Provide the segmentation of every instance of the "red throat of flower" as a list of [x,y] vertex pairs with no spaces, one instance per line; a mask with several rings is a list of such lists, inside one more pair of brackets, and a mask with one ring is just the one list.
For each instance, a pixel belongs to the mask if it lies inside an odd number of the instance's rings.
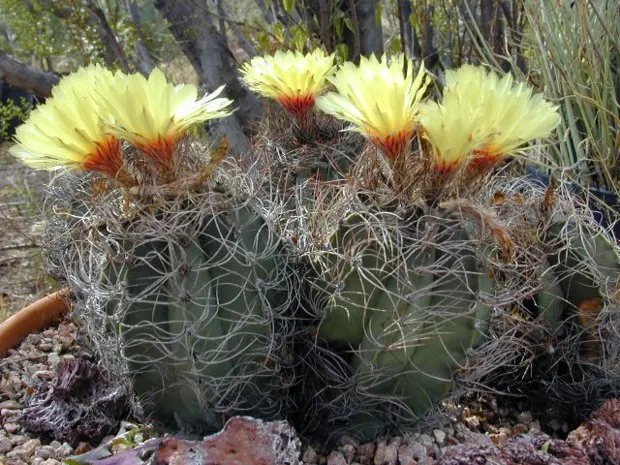
[[455,171],[462,161],[459,160],[452,160],[448,162],[436,162],[436,172],[442,176],[446,176]]
[[403,153],[407,145],[413,136],[413,130],[408,130],[406,131],[402,131],[384,136],[373,136],[370,138],[373,143],[383,151],[385,155],[392,163],[397,159],[399,155]]
[[467,167],[468,170],[478,173],[481,173],[489,170],[500,161],[504,157],[500,154],[499,154],[490,147],[484,147],[486,148],[478,149],[473,151],[474,156],[470,161]]
[[115,138],[110,138],[103,142],[98,144],[96,152],[87,158],[83,165],[83,169],[91,171],[97,171],[105,174],[115,179],[123,167],[123,161],[121,151],[121,145],[119,140]]
[[170,167],[174,153],[174,148],[179,137],[169,137],[165,138],[160,136],[158,139],[147,144],[142,144],[137,146],[144,154],[154,159],[157,163],[166,167]]
[[301,123],[305,122],[309,113],[312,109],[315,103],[315,96],[311,94],[310,95],[290,96],[283,96],[278,99],[281,105]]

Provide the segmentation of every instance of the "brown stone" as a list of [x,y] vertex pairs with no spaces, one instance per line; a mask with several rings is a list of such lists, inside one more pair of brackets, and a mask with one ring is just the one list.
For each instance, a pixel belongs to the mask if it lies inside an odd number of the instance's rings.
[[620,463],[620,399],[614,399],[608,401],[592,415],[592,418],[570,433],[567,438],[566,442],[575,446],[580,446],[585,450],[592,465],[605,465],[615,463]]
[[222,431],[201,441],[189,441],[173,438],[164,440],[154,456],[154,465],[299,465],[300,442],[293,429],[288,423],[280,421],[268,422],[245,417],[233,417],[226,424]]

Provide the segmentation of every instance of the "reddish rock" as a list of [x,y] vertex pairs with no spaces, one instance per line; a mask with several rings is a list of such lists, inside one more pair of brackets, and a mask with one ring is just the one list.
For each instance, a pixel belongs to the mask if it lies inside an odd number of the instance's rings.
[[222,431],[201,441],[189,441],[173,438],[164,440],[154,456],[153,465],[299,465],[300,443],[292,427],[285,422],[267,422],[245,417],[234,417],[229,420]]
[[620,464],[620,398],[608,401],[592,415],[592,418],[570,433],[566,441],[570,444],[582,447],[586,452],[592,465],[605,465]]
[[572,445],[560,440],[553,440],[543,435],[534,437],[525,435],[507,441],[504,447],[500,448],[494,445],[463,444],[446,448],[438,465],[469,465],[473,464],[482,465],[591,465],[582,447]]

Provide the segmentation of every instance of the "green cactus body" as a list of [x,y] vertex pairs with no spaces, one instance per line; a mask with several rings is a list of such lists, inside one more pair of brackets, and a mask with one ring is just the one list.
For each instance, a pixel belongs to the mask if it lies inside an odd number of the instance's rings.
[[[396,266],[397,260],[376,254],[377,247],[367,240],[361,244],[367,248],[359,252],[374,258],[373,268],[355,276],[355,280],[345,281],[338,307],[328,305],[318,334],[331,344],[334,339],[339,347],[344,333],[355,354],[350,363],[355,376],[351,395],[356,396],[362,409],[366,395],[369,399],[380,397],[402,403],[400,408],[410,411],[410,418],[421,417],[452,390],[454,382],[454,371],[466,363],[468,350],[482,342],[491,314],[491,307],[479,298],[479,286],[486,292],[493,292],[493,282],[486,274],[479,271],[476,257],[466,249],[451,247],[449,251],[417,244],[412,253],[407,255],[405,268]],[[331,237],[335,251],[331,261],[347,255],[347,248],[352,244],[342,239],[350,236],[350,241],[367,237],[362,219],[356,215],[348,217],[343,227]],[[438,244],[449,241],[456,244],[468,241],[468,235],[459,224],[452,222],[440,226],[433,241]],[[348,419],[350,424],[376,431],[381,421],[364,414],[354,414]],[[342,326],[356,315],[357,316],[355,333]],[[372,275],[360,283],[360,276]],[[368,298],[359,297],[359,292],[365,292]],[[335,312],[343,313],[337,319]],[[349,294],[357,297],[350,300]]]
[[[465,364],[467,352],[477,332],[475,315],[472,310],[475,309],[478,278],[473,256],[461,257],[464,274],[460,276],[443,275],[435,280],[427,316],[423,317],[424,326],[418,338],[421,342],[414,350],[410,357],[410,368],[401,375],[394,392],[400,396],[417,417],[426,413],[452,390],[454,370]],[[446,262],[447,270],[457,265],[458,258],[451,255]],[[437,261],[442,259],[440,250],[437,255]]]
[[[220,320],[223,332],[230,335],[227,339],[225,354],[237,360],[235,371],[238,374],[254,373],[254,377],[271,376],[265,364],[267,354],[262,350],[270,345],[274,323],[265,312],[265,299],[271,299],[266,305],[276,307],[282,304],[282,297],[272,290],[267,296],[260,284],[268,281],[270,273],[277,269],[278,245],[272,242],[273,237],[263,220],[257,217],[251,218],[246,210],[235,212],[234,223],[240,225],[238,232],[231,228],[220,218],[216,217],[207,224],[200,238],[202,246],[209,259],[218,304]],[[251,354],[244,358],[242,354]]]
[[327,300],[323,308],[325,316],[319,325],[318,332],[319,336],[338,346],[357,347],[363,339],[365,332],[365,327],[375,306],[374,301],[381,296],[380,288],[381,280],[376,280],[374,276],[383,272],[379,269],[382,261],[379,257],[377,249],[372,245],[357,251],[355,244],[369,243],[362,236],[365,232],[363,226],[358,222],[362,219],[355,214],[347,218],[346,223],[332,235],[330,242],[336,251],[353,246],[353,256],[340,258],[330,253],[328,260],[336,276],[344,276],[337,284],[319,279],[313,287],[313,294],[317,294],[326,298],[325,290],[330,288],[334,291]]
[[545,266],[540,277],[542,289],[535,297],[536,303],[538,307],[539,314],[549,328],[553,328],[561,321],[566,305],[565,294],[557,275],[548,261],[545,261]]
[[[548,231],[555,249],[548,259],[558,275],[560,285],[569,307],[578,308],[581,303],[594,298],[598,298],[608,294],[604,291],[603,286],[620,286],[620,258],[615,247],[606,237],[587,228],[583,231],[565,230],[567,222],[555,222],[550,226]],[[596,267],[592,268],[593,263]]]
[[167,423],[177,423],[186,429],[213,430],[220,427],[227,416],[236,413],[252,412],[266,417],[278,415],[284,400],[277,378],[280,367],[276,332],[281,330],[276,321],[287,305],[288,292],[282,283],[286,276],[286,261],[280,241],[274,236],[264,221],[244,206],[226,212],[204,215],[196,226],[186,227],[165,241],[146,242],[130,251],[135,259],[123,267],[120,274],[113,268],[108,269],[108,281],[122,280],[126,282],[126,293],[108,302],[108,314],[120,320],[119,330],[123,354],[133,383],[133,387],[147,414]]
[[[169,320],[169,297],[158,273],[153,271],[158,268],[161,273],[165,265],[162,260],[166,244],[161,241],[138,245],[134,250],[135,260],[121,269],[122,273],[118,277],[127,284],[126,294],[119,300],[113,300],[108,303],[108,311],[114,316],[117,306],[123,308],[118,329],[122,341],[123,355],[132,374],[132,383],[134,390],[141,399],[144,407],[158,417],[168,417],[174,414],[175,406],[174,396],[166,389],[174,379],[176,374],[164,368],[169,361],[169,354],[165,351],[166,344],[170,342],[171,334]],[[108,270],[112,282],[117,274]]]
[[[188,424],[215,423],[217,418],[210,418],[213,414],[213,409],[209,402],[217,396],[217,390],[208,386],[224,378],[232,371],[232,361],[222,356],[221,346],[224,342],[226,334],[219,314],[213,281],[204,251],[196,242],[192,241],[184,250],[187,265],[168,281],[169,294],[175,298],[169,305],[169,324],[171,333],[177,338],[171,349],[175,354],[175,361],[169,369],[176,375],[175,383],[176,415]],[[195,380],[202,380],[197,384]]]

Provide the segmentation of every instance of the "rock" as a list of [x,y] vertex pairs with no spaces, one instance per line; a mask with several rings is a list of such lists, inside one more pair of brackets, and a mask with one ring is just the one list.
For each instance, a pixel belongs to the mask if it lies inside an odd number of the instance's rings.
[[25,457],[23,456],[25,455],[23,449],[19,446],[14,448],[10,451],[5,454],[6,458],[12,460],[20,460]]
[[587,421],[569,434],[566,441],[570,444],[583,448],[593,465],[620,464],[620,399],[614,399],[607,402],[593,414],[591,419]]
[[51,445],[47,445],[41,447],[35,451],[35,456],[41,458],[45,460],[52,458],[56,456],[56,450]]
[[532,413],[529,411],[523,411],[525,412],[520,412],[517,416],[518,420],[522,423],[529,424],[533,419]]
[[56,448],[56,453],[57,457],[65,457],[73,454],[74,450],[74,448],[69,444],[65,442],[60,447]]
[[28,439],[26,436],[20,435],[15,435],[10,438],[10,439],[14,447],[15,446],[20,446],[25,443]]
[[10,440],[5,438],[5,439],[0,440],[0,454],[5,454],[10,451],[12,450],[13,446]]
[[503,448],[492,445],[462,444],[445,448],[438,465],[462,465],[481,464],[504,465],[589,465],[590,463],[582,449],[574,447],[564,441],[550,439],[547,435],[541,435],[536,437],[528,436],[522,436],[508,440]]
[[90,357],[84,355],[60,366],[55,381],[51,383],[42,383],[36,394],[29,399],[27,408],[23,409],[17,420],[24,428],[36,434],[75,444],[82,440],[98,442],[106,435],[117,429],[128,407],[128,393],[122,383],[114,382],[105,370]]
[[388,444],[384,441],[379,441],[375,452],[374,461],[374,465],[396,465],[398,458],[398,448],[401,442],[401,437],[396,437]]
[[356,451],[356,447],[352,444],[349,443],[342,445],[339,447],[339,451],[342,453],[346,460],[347,464],[351,464],[353,462],[355,455]]
[[433,431],[433,435],[435,438],[436,443],[440,446],[441,446],[445,443],[446,435],[442,430],[438,429],[434,429]]
[[475,415],[467,417],[462,421],[467,425],[467,427],[473,430],[478,430],[480,427],[480,422],[479,418]]
[[425,446],[412,438],[408,438],[400,446],[398,450],[398,459],[401,465],[426,465],[428,460],[427,449]]
[[24,452],[25,456],[30,457],[32,456],[37,448],[41,446],[41,443],[39,439],[32,439],[27,441],[21,446]]
[[427,448],[427,450],[431,450],[434,449],[434,441],[432,437],[426,434],[421,434],[416,440]]
[[14,460],[9,460],[6,465],[28,465],[27,463],[20,459],[12,459]]
[[20,428],[20,427],[18,424],[14,423],[5,423],[4,426],[5,431],[6,431],[11,434],[13,434],[17,432]]
[[189,441],[173,438],[165,439],[154,455],[153,464],[158,465],[184,465],[188,463],[228,463],[237,465],[298,465],[301,444],[292,427],[285,421],[264,422],[256,419],[245,417],[233,417],[226,424],[221,432],[209,437],[202,441]]
[[13,400],[8,400],[0,403],[0,410],[8,409],[13,410],[17,410],[21,408],[20,404]]
[[9,417],[13,417],[19,414],[21,410],[11,409],[6,408],[4,409],[0,409],[0,418],[1,416],[5,422]]
[[370,442],[366,443],[360,445],[357,449],[356,460],[362,465],[370,465],[375,455],[376,448],[374,443]]
[[61,465],[61,462],[57,460],[53,459],[47,459],[40,465]]
[[316,464],[317,462],[317,455],[314,449],[310,446],[308,446],[305,451],[303,455],[302,460],[304,464]]
[[341,452],[337,451],[332,451],[329,455],[327,461],[327,465],[348,465],[346,460],[344,456]]
[[60,358],[58,354],[59,353],[53,352],[49,354],[47,359],[49,364],[53,369],[57,369],[59,364],[60,364]]

